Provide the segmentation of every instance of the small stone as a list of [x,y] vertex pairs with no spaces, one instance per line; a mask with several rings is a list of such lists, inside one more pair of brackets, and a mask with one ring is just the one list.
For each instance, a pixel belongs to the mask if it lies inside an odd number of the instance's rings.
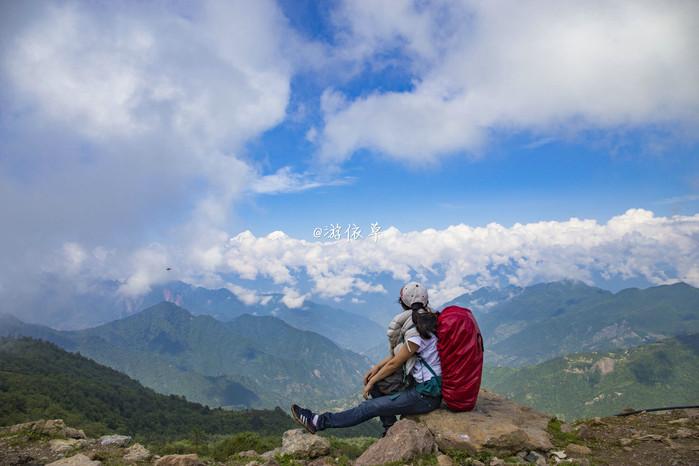
[[243,457],[254,457],[258,456],[257,452],[254,450],[245,450],[247,451],[242,451],[238,453],[238,456]]
[[149,450],[139,443],[134,444],[125,450],[124,460],[127,462],[136,462],[145,461],[151,458],[151,454]]
[[453,466],[454,464],[453,460],[448,456],[443,454],[439,454],[438,456],[437,454],[437,462],[439,466]]
[[99,442],[100,446],[108,446],[125,447],[130,443],[132,439],[130,436],[120,435],[107,435],[100,437]]
[[277,455],[281,454],[281,448],[278,447],[274,449],[266,452],[265,452],[260,455],[264,460],[274,459]]
[[619,439],[619,443],[622,447],[626,446],[631,445],[633,441],[632,439],[625,438],[621,438]]
[[258,461],[252,460],[254,461],[247,462],[245,466],[261,466],[261,463]]
[[633,451],[633,448],[632,448],[628,446],[624,446],[622,449],[627,452],[629,452]]
[[81,453],[79,453],[73,456],[55,461],[46,465],[47,466],[102,466],[102,463],[99,461],[92,460],[87,456]]
[[490,460],[489,465],[490,466],[503,466],[505,465],[505,461],[504,460],[497,457],[494,457]]
[[540,464],[546,464],[546,458],[541,453],[534,451],[530,451],[524,458],[525,461],[539,465]]
[[480,461],[475,459],[471,461],[470,465],[473,466],[485,466],[485,463],[484,463]]
[[670,424],[685,424],[689,423],[689,418],[681,418],[679,419],[674,420],[667,422]]
[[200,466],[201,464],[197,454],[187,454],[183,455],[167,455],[162,457],[155,462],[155,466]]
[[696,433],[691,429],[682,427],[682,428],[677,429],[677,431],[670,437],[672,438],[676,438],[683,439],[690,438],[694,437]]
[[64,433],[67,438],[78,439],[86,439],[86,436],[83,430],[70,427],[66,427],[65,426]]
[[333,466],[336,464],[335,463],[331,457],[324,457],[318,458],[312,461],[308,463],[307,462],[307,466]]
[[550,454],[551,456],[560,460],[566,459],[568,457],[567,456],[565,452],[560,450],[555,450],[557,451],[551,451]]
[[592,453],[591,449],[586,446],[573,443],[567,445],[565,449],[565,453],[570,456],[575,456],[573,457],[588,455]]
[[63,454],[68,452],[72,450],[80,445],[79,441],[75,439],[53,439],[49,441],[49,449],[54,453],[59,454]]

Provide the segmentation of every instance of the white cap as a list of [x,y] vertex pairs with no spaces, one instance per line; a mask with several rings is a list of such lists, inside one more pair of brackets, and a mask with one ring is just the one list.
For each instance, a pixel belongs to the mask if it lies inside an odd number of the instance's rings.
[[403,286],[400,291],[400,299],[409,309],[415,303],[421,303],[426,308],[428,304],[428,294],[427,289],[417,282],[410,282]]

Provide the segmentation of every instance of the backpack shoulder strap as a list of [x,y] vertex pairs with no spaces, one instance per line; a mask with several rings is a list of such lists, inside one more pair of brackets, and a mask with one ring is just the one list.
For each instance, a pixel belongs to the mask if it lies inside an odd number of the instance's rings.
[[434,377],[438,377],[435,372],[431,367],[422,357],[418,355],[417,357],[420,362],[426,366],[429,371],[433,376]]

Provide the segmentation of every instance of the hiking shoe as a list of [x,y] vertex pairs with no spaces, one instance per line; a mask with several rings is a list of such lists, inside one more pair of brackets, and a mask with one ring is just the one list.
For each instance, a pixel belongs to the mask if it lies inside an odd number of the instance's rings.
[[313,422],[314,416],[313,412],[311,410],[302,408],[295,404],[292,404],[291,409],[291,413],[293,418],[300,424],[304,426],[306,430],[312,434],[315,434],[317,430],[315,423]]

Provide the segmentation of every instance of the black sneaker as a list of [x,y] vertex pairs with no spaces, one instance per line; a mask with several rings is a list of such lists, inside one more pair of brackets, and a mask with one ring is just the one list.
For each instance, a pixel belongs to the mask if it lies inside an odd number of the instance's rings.
[[316,426],[313,422],[313,417],[314,415],[311,410],[306,409],[302,408],[295,404],[292,404],[291,409],[291,413],[293,418],[300,424],[304,426],[306,430],[312,434],[315,434],[317,430]]

